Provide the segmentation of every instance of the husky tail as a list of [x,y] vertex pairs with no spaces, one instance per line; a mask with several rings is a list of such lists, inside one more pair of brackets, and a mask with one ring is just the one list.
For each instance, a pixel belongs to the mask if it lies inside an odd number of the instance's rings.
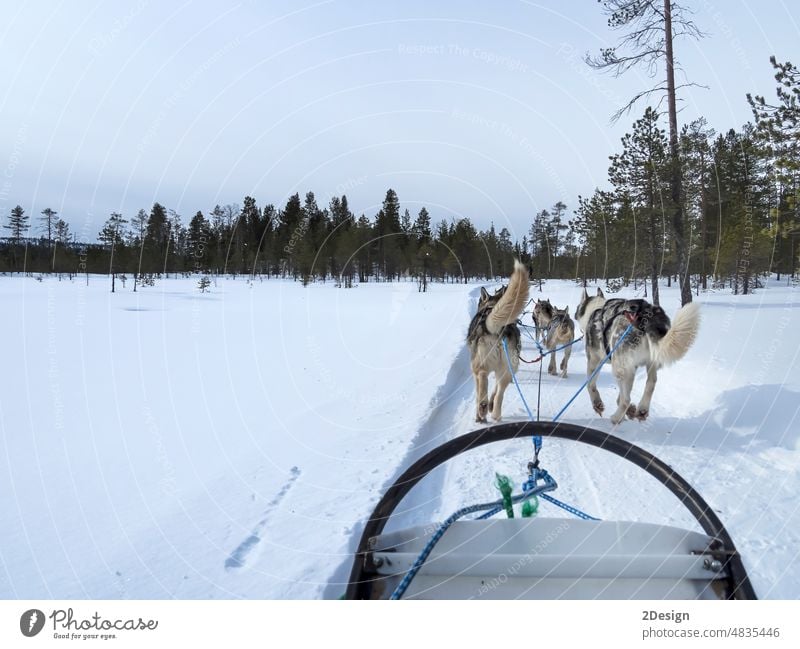
[[699,305],[695,303],[690,303],[683,306],[676,314],[666,335],[654,345],[653,354],[653,360],[660,366],[665,366],[674,363],[684,356],[695,340],[700,325],[700,312]]
[[498,334],[504,326],[516,323],[528,300],[529,288],[528,273],[524,265],[515,259],[514,269],[508,286],[500,299],[490,312],[486,320],[487,329],[490,333]]

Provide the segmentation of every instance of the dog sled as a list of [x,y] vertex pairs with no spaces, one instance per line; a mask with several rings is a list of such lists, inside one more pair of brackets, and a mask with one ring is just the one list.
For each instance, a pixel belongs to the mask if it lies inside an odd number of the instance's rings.
[[[566,423],[523,422],[502,424],[481,429],[447,442],[419,459],[390,486],[369,518],[357,548],[345,597],[349,599],[720,599],[757,599],[733,540],[713,510],[690,484],[662,461],[645,450],[607,433]],[[487,444],[535,436],[557,438],[596,447],[624,458],[652,476],[677,497],[696,520],[703,532],[646,522],[597,520],[569,507],[587,520],[535,517],[502,519],[485,517],[504,508],[498,502],[464,508],[442,524],[415,527],[389,532],[383,532],[395,509],[412,488],[436,468],[460,454]],[[531,462],[529,470],[544,475],[540,486],[529,481],[514,502],[520,502],[534,493],[543,494],[556,488],[555,481]]]

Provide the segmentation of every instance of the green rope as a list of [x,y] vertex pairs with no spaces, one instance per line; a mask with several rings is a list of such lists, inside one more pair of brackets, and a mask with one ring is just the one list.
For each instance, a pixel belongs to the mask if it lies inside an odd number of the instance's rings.
[[538,512],[539,505],[539,501],[538,497],[534,495],[532,499],[524,501],[521,514],[523,518],[531,518],[536,516]]
[[495,486],[501,491],[503,506],[509,519],[514,519],[514,514],[511,495],[513,490],[509,477],[496,473],[496,479]]

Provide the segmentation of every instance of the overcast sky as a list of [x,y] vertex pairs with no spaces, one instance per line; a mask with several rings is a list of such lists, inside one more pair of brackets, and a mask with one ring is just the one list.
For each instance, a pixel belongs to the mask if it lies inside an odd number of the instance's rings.
[[[189,219],[198,209],[208,212],[216,203],[240,203],[245,195],[281,206],[291,193],[313,190],[322,205],[334,194],[347,193],[354,211],[373,216],[389,186],[414,215],[424,203],[436,221],[466,215],[482,228],[491,221],[521,237],[535,212],[562,199],[572,211],[579,196],[604,183],[609,154],[619,149],[619,139],[645,107],[611,127],[609,116],[637,90],[652,82],[641,70],[618,80],[586,68],[581,55],[613,43],[619,36],[607,28],[596,0],[401,2],[350,1],[178,2],[2,2],[0,73],[0,219],[18,202],[34,216],[48,206],[60,212],[81,240],[94,240],[100,224],[113,209],[127,216],[157,200]],[[703,115],[718,132],[750,120],[746,91],[775,96],[769,56],[797,60],[800,31],[789,1],[686,0],[707,39],[676,43],[676,51],[689,78],[710,88],[685,90],[681,123]]]

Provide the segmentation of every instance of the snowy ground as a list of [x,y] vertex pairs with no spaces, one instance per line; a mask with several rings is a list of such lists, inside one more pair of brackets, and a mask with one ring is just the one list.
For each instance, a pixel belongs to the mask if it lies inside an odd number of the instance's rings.
[[[163,280],[134,294],[130,285],[111,296],[105,277],[67,281],[1,277],[0,300],[4,369],[0,392],[0,567],[0,598],[310,598],[339,596],[362,523],[384,488],[411,460],[443,441],[474,428],[473,387],[463,340],[475,301],[476,286],[432,284],[429,294],[418,294],[414,284],[368,284],[347,290],[274,281],[219,280],[209,294],[198,294],[195,280]],[[735,539],[760,597],[800,598],[800,455],[797,291],[775,283],[749,297],[712,292],[701,296],[704,318],[699,340],[683,361],[661,372],[648,423],[625,422],[617,428],[593,415],[587,395],[581,394],[564,419],[613,432],[659,455],[689,480],[717,510]],[[691,525],[674,498],[645,474],[599,451],[547,441],[541,460],[560,483],[559,496],[598,516]],[[517,442],[483,449],[463,457],[418,486],[403,505],[401,522],[434,521],[463,504],[495,497],[492,481],[495,469],[522,480],[531,443]],[[567,380],[543,375],[541,416],[550,418],[581,384],[585,370],[583,348],[577,345]],[[569,282],[548,282],[541,295],[574,309],[580,292]],[[505,421],[524,419],[524,408],[512,385],[504,406]],[[524,367],[520,376],[526,396],[534,403],[538,368]],[[616,387],[608,369],[598,383],[607,405],[615,400]],[[670,315],[678,308],[677,292],[664,288],[662,303]],[[640,375],[634,388],[634,399],[644,385]],[[522,355],[534,356],[530,343]]]

